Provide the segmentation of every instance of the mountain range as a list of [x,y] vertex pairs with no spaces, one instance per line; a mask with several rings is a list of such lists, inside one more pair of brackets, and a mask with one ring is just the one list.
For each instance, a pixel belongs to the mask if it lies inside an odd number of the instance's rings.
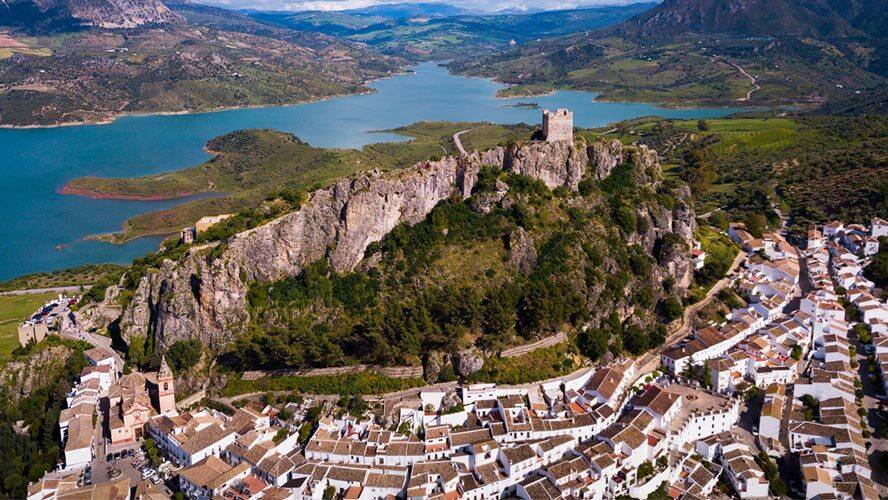
[[539,40],[486,57],[466,57],[451,63],[451,69],[466,74],[493,77],[516,86],[508,92],[518,95],[548,91],[560,87],[599,91],[604,99],[657,101],[684,105],[690,103],[757,103],[779,104],[818,103],[881,84],[886,77],[885,48],[885,20],[888,4],[885,0],[668,0],[625,21],[598,30]]
[[132,28],[148,25],[181,22],[182,18],[173,12],[160,0],[4,0],[0,12],[0,25],[9,25],[25,27],[32,31],[43,29],[58,29],[89,26],[103,28]]
[[744,36],[811,36],[825,38],[835,37],[884,36],[888,20],[888,2],[880,0],[665,0],[659,5],[625,22],[605,31],[605,34],[626,36],[638,39],[661,40],[689,34],[700,34]]

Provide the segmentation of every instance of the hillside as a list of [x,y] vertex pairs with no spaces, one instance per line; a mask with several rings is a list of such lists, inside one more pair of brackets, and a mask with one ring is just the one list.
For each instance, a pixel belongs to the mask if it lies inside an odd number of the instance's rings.
[[[189,247],[169,242],[161,253],[136,261],[123,280],[125,309],[118,328],[131,347],[131,359],[150,360],[167,345],[196,336],[237,368],[295,368],[364,363],[426,365],[427,377],[435,379],[440,369],[470,373],[479,367],[477,361],[503,348],[545,336],[563,329],[576,333],[583,324],[595,328],[580,335],[581,350],[596,359],[609,351],[639,353],[665,338],[659,319],[690,283],[688,252],[696,223],[686,187],[663,179],[655,152],[643,147],[623,147],[616,143],[528,143],[529,130],[524,139],[497,146],[488,132],[470,139],[470,147],[485,144],[489,151],[460,159],[449,156],[388,173],[370,170],[344,178],[307,196],[281,195],[265,204],[282,210],[257,209],[254,219],[226,222]],[[431,372],[425,353],[434,352]]]
[[757,104],[818,103],[881,84],[886,76],[883,58],[885,39],[883,29],[863,20],[863,16],[850,14],[868,8],[866,2],[848,2],[850,11],[838,0],[818,2],[734,0],[728,2],[704,0],[669,0],[624,22],[598,31],[542,40],[488,57],[467,57],[452,64],[451,69],[464,74],[490,76],[514,85],[511,94],[531,93],[564,87],[599,91],[604,99],[657,101],[672,104],[703,103],[725,104],[736,103]]
[[7,0],[0,12],[0,25],[18,26],[32,32],[80,27],[121,28],[132,28],[140,26],[166,24],[183,22],[182,18],[175,14],[160,0],[117,0],[113,1],[81,0]]
[[[398,59],[377,55],[361,44],[343,41],[318,33],[302,33],[262,25],[245,16],[225,10],[180,3],[174,4],[175,13],[159,2],[97,2],[107,10],[111,4],[122,8],[116,14],[131,12],[121,7],[132,4],[165,14],[154,22],[124,22],[110,30],[106,21],[75,27],[56,24],[56,11],[39,12],[43,16],[11,30],[0,53],[0,125],[49,125],[105,121],[121,114],[194,111],[201,111],[240,106],[285,104],[366,91],[366,81],[392,74],[402,66]],[[107,20],[115,17],[102,11],[92,17]]]
[[884,24],[866,22],[864,18],[874,15],[877,19],[885,16],[884,3],[877,0],[852,0],[848,1],[826,0],[666,0],[654,8],[605,32],[647,40],[666,40],[689,33],[711,35],[756,36],[808,36],[822,38],[866,36],[884,36]]
[[667,177],[683,180],[691,184],[698,212],[715,214],[710,220],[725,228],[728,221],[757,219],[772,224],[779,223],[774,206],[790,216],[789,229],[793,236],[804,238],[810,223],[820,224],[835,219],[864,223],[874,217],[888,217],[888,163],[887,124],[884,114],[853,115],[883,98],[880,93],[848,105],[849,116],[807,114],[776,118],[771,112],[759,117],[706,120],[702,128],[697,121],[672,121],[657,119],[643,119],[616,124],[612,132],[602,137],[646,144],[661,151],[667,168]]
[[380,9],[332,12],[301,12],[297,13],[257,12],[249,14],[256,20],[271,25],[302,31],[318,32],[343,37],[353,41],[365,43],[386,53],[418,60],[436,60],[460,58],[470,55],[475,56],[506,49],[512,44],[522,44],[538,39],[592,30],[618,23],[652,7],[654,3],[637,3],[627,5],[538,12],[527,14],[507,14],[487,15],[464,13],[409,14]]

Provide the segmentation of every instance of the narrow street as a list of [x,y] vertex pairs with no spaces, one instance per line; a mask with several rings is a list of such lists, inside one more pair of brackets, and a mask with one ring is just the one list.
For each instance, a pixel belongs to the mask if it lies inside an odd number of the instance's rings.
[[637,360],[638,374],[636,381],[655,371],[660,366],[660,356],[664,351],[690,334],[693,326],[693,320],[701,309],[710,303],[716,295],[730,283],[734,273],[749,254],[741,250],[735,258],[724,277],[715,284],[701,301],[686,307],[679,324],[675,331],[670,334],[661,346],[646,353]]

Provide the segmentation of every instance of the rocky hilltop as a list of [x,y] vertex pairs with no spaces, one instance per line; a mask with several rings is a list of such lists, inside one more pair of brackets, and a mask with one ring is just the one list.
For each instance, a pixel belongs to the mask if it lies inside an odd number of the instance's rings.
[[[447,156],[438,161],[426,161],[393,173],[371,171],[344,178],[329,187],[315,191],[301,208],[214,246],[194,247],[179,261],[168,260],[142,278],[130,304],[121,315],[121,331],[125,339],[153,336],[158,347],[195,336],[208,346],[222,349],[244,331],[251,319],[248,295],[252,283],[275,281],[298,275],[313,263],[326,258],[333,270],[342,273],[364,266],[367,247],[382,240],[399,225],[412,226],[422,221],[445,200],[465,200],[471,196],[483,167],[490,166],[543,181],[547,187],[579,191],[583,179],[605,180],[618,165],[632,163],[631,182],[647,185],[649,190],[661,182],[657,153],[642,146],[622,146],[618,141],[588,145],[581,138],[574,142],[535,142],[512,144],[458,158]],[[642,204],[635,208],[638,218],[647,221],[629,239],[652,254],[655,246],[665,234],[675,234],[683,245],[690,245],[695,222],[686,188],[676,194],[680,202],[673,207]],[[508,236],[509,259],[526,274],[537,264],[534,242],[521,226]],[[657,280],[672,276],[678,286],[686,286],[691,273],[686,253],[659,251]],[[499,181],[495,190],[472,197],[472,205],[502,206],[511,199],[504,194],[509,188]],[[630,315],[631,306],[622,312]]]
[[182,17],[172,11],[160,0],[10,0],[4,3],[6,8],[4,13],[0,15],[0,20],[10,24],[20,24],[31,27],[43,26],[47,27],[71,25],[89,26],[110,29],[124,29],[156,24],[164,24],[185,21]]

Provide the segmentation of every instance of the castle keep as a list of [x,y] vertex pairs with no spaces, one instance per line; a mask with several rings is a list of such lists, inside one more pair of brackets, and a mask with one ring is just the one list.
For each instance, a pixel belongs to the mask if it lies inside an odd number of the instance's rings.
[[573,137],[573,115],[571,111],[567,109],[559,109],[553,112],[547,110],[543,110],[542,124],[543,134],[547,142],[552,142],[565,140],[572,141]]

